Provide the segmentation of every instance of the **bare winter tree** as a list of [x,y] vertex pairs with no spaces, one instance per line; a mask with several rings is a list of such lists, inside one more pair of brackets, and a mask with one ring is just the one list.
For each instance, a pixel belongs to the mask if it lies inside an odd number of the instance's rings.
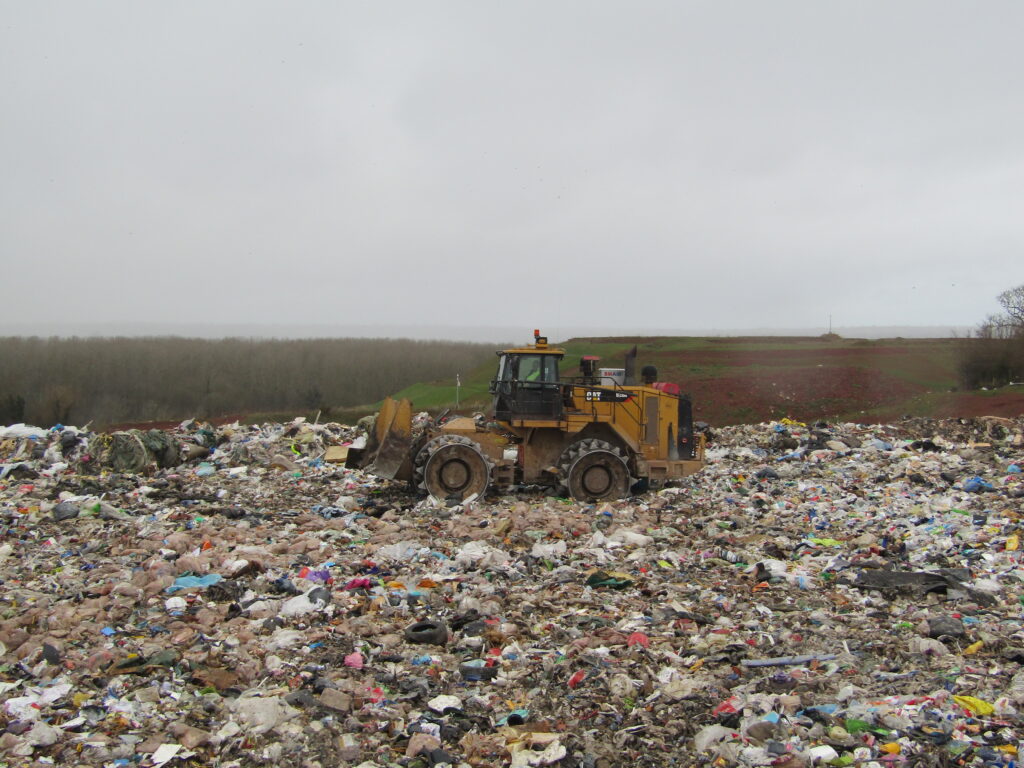
[[998,300],[1011,323],[1019,328],[1024,327],[1024,284],[1023,284],[1005,291],[998,296]]
[[1003,309],[1002,313],[991,315],[981,323],[962,348],[959,364],[961,382],[966,388],[998,387],[1024,379],[1024,284],[1003,292],[996,298]]

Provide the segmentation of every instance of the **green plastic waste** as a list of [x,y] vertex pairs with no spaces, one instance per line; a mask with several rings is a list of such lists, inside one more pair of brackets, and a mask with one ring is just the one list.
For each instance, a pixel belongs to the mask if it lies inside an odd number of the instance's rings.
[[592,587],[605,587],[615,589],[623,589],[634,584],[634,580],[627,574],[616,572],[612,572],[597,570],[589,575],[586,581],[586,585]]

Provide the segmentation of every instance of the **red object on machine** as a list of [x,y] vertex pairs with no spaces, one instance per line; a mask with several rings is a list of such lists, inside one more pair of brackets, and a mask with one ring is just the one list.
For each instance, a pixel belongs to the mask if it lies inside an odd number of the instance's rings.
[[656,389],[672,395],[679,395],[681,391],[679,385],[671,382],[653,382],[650,386]]

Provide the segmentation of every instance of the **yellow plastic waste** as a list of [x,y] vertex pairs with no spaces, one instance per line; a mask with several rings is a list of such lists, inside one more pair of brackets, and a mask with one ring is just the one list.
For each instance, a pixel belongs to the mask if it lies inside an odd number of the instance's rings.
[[1006,542],[1005,546],[1005,550],[1010,551],[1015,551],[1019,549],[1020,541],[1018,534],[1014,534],[1009,536]]
[[890,742],[885,744],[880,745],[879,750],[887,754],[897,755],[901,753],[901,744],[894,742]]
[[973,655],[977,653],[984,646],[984,642],[980,640],[970,645],[963,650],[963,655]]
[[972,696],[956,695],[953,698],[955,702],[975,715],[980,716],[987,716],[993,714],[995,710],[993,705],[985,701]]

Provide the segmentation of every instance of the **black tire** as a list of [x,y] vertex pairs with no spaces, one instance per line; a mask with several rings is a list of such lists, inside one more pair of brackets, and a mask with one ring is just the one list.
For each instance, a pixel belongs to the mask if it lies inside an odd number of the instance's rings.
[[453,496],[463,499],[474,494],[483,496],[489,486],[491,463],[471,439],[458,435],[442,435],[426,443],[416,456],[414,463],[414,485],[438,498],[445,499]]
[[449,632],[444,622],[427,620],[414,623],[407,627],[404,634],[407,641],[411,643],[421,644],[444,645],[448,642]]
[[595,502],[626,498],[633,482],[622,450],[608,442],[590,438],[573,444],[564,451],[559,463],[560,473],[570,496],[580,501]]

